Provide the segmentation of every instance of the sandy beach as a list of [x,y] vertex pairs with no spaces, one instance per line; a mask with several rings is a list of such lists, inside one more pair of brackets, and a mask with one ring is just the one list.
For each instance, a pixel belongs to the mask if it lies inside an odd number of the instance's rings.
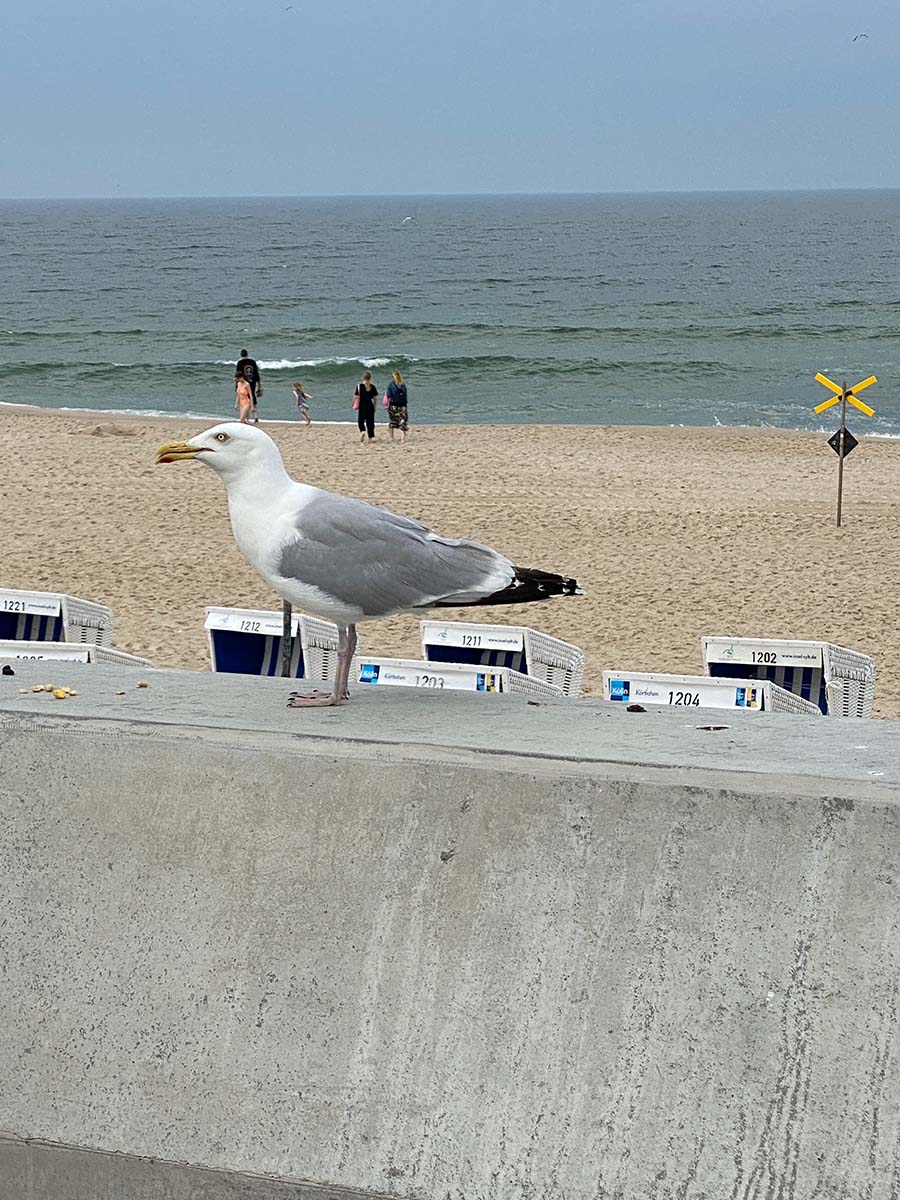
[[[605,667],[699,673],[701,634],[827,639],[872,654],[878,669],[876,715],[900,716],[900,632],[896,615],[897,567],[896,530],[900,517],[900,441],[865,439],[845,466],[844,528],[834,528],[836,461],[823,435],[741,428],[424,426],[413,429],[407,448],[389,445],[382,426],[377,446],[359,446],[353,427],[268,425],[295,478],[409,513],[449,536],[466,536],[490,544],[520,563],[576,575],[586,595],[539,605],[481,610],[443,610],[451,618],[530,624],[581,646],[587,651],[586,691],[597,696]],[[66,592],[102,602],[114,608],[116,646],[167,667],[209,668],[203,609],[208,604],[275,609],[280,602],[238,553],[231,537],[223,487],[213,472],[195,463],[153,466],[157,444],[194,433],[212,422],[4,407],[1,412],[7,447],[0,490],[6,515],[0,586]],[[419,658],[417,618],[403,616],[362,626],[362,645],[370,652]]]

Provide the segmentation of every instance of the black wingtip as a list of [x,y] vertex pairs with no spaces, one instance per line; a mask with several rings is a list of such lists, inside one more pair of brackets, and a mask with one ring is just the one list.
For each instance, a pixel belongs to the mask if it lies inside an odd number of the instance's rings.
[[438,601],[434,606],[469,607],[527,603],[547,600],[560,596],[577,596],[583,593],[576,580],[557,574],[530,568],[516,567],[514,580],[509,586],[493,594],[461,604],[457,601]]

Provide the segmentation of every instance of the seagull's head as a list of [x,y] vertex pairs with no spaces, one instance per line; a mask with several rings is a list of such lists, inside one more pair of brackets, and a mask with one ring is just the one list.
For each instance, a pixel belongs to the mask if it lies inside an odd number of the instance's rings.
[[227,481],[258,469],[269,470],[275,468],[283,471],[283,466],[277,446],[267,434],[254,426],[235,422],[226,422],[218,425],[185,441],[166,443],[159,448],[156,457],[157,464],[196,459],[211,467]]

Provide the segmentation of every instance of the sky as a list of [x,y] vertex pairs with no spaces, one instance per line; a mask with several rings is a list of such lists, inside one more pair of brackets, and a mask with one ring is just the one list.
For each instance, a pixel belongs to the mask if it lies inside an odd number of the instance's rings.
[[41,0],[8,0],[1,26],[6,50],[0,82],[0,198],[578,192],[900,187],[900,4],[895,0],[626,0],[383,0],[292,0]]

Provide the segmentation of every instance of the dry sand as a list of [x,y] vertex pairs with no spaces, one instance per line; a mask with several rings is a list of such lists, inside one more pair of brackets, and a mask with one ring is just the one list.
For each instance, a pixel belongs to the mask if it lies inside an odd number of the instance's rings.
[[[700,634],[827,639],[871,654],[878,665],[877,715],[900,716],[900,634],[895,606],[900,512],[900,441],[865,439],[845,465],[845,527],[834,528],[836,461],[823,436],[774,430],[537,426],[415,427],[406,448],[388,445],[383,428],[376,447],[360,446],[352,427],[268,425],[294,477],[413,515],[449,536],[467,536],[494,546],[519,563],[576,575],[587,593],[582,598],[491,610],[443,610],[451,618],[530,624],[587,650],[586,691],[597,695],[604,667],[700,673]],[[4,462],[0,488],[6,519],[0,586],[66,592],[109,604],[115,612],[115,645],[165,666],[208,668],[204,605],[277,608],[279,601],[242,558],[231,538],[223,487],[212,471],[193,463],[153,466],[157,444],[189,435],[212,423],[44,411],[4,407]],[[362,626],[362,645],[370,652],[419,658],[416,617],[398,617]]]

